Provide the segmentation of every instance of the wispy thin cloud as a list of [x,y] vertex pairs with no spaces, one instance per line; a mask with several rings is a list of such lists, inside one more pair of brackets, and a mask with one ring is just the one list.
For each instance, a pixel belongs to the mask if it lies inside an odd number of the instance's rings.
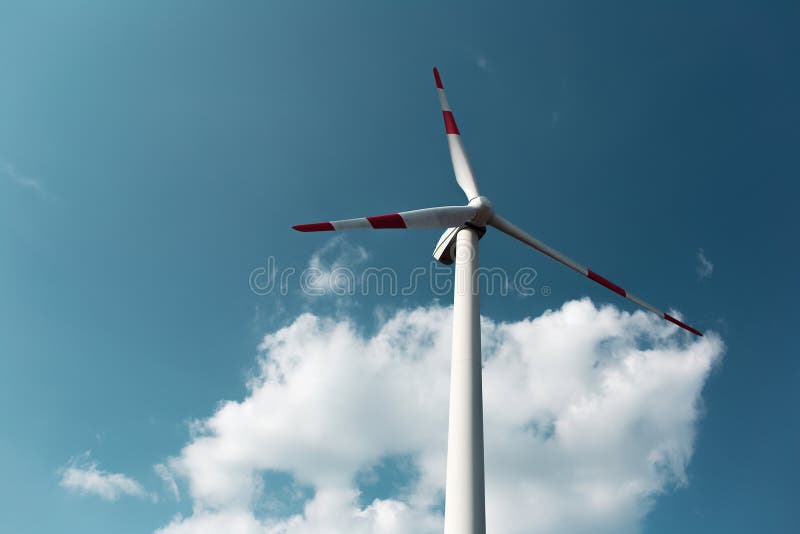
[[700,280],[708,279],[712,276],[714,268],[714,264],[707,257],[703,249],[698,249],[696,257],[697,260],[696,271]]
[[46,197],[49,195],[41,180],[32,177],[22,173],[13,164],[6,160],[0,159],[0,174],[4,175],[19,186],[34,191],[40,195]]
[[312,275],[307,281],[311,295],[330,295],[339,293],[355,282],[353,278],[349,276],[353,267],[364,263],[369,257],[368,251],[363,247],[350,244],[343,236],[334,236],[310,256],[307,272]]
[[82,454],[72,458],[59,471],[61,478],[58,484],[69,491],[83,495],[95,495],[107,501],[116,501],[122,496],[131,496],[139,498],[148,498],[155,502],[158,498],[153,494],[148,493],[139,482],[123,474],[101,470],[96,462],[91,459],[91,451],[87,451]]
[[156,474],[163,480],[165,485],[177,502],[180,501],[180,493],[175,479],[172,473],[166,465],[162,464],[157,464],[153,466]]

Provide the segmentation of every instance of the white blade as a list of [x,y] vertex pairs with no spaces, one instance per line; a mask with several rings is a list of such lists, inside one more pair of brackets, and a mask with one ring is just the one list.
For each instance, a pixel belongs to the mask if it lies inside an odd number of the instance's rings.
[[586,277],[624,297],[684,329],[698,336],[703,335],[700,331],[663,312],[651,305],[626,291],[626,290],[556,250],[548,246],[534,237],[520,229],[505,219],[495,214],[488,223],[495,228],[543,253]]
[[361,218],[305,224],[293,226],[293,229],[303,232],[334,231],[361,229],[394,229],[417,228],[446,228],[460,225],[472,219],[477,212],[477,208],[470,206],[445,206]]
[[462,142],[461,137],[452,112],[449,106],[440,76],[437,67],[433,70],[442,110],[449,147],[456,180],[466,195],[468,200],[472,200],[480,195],[477,184],[464,147]]

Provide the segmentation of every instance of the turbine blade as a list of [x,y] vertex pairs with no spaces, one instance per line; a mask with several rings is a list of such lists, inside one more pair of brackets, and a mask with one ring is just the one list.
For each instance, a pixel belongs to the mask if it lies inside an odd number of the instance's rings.
[[699,336],[703,335],[700,331],[667,314],[628,292],[623,288],[554,249],[517,227],[505,219],[496,214],[489,220],[489,225],[537,250],[586,277],[665,319],[694,334]]
[[447,138],[456,180],[464,192],[467,197],[468,201],[480,196],[476,180],[474,175],[461,139],[460,133],[455,121],[452,111],[449,106],[438,69],[434,67],[433,71],[442,110]]
[[460,225],[472,219],[477,212],[477,208],[470,206],[445,206],[360,218],[335,221],[296,225],[291,228],[303,232],[336,231],[360,229],[394,229],[417,228],[446,228]]

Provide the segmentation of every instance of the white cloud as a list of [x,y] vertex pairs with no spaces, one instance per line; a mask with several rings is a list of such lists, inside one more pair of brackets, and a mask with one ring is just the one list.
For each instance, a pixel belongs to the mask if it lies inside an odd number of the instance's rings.
[[69,460],[66,465],[59,470],[61,478],[59,484],[70,491],[85,495],[96,495],[105,500],[114,501],[125,495],[143,498],[149,497],[155,501],[156,497],[146,492],[139,482],[123,474],[107,472],[99,469],[98,464],[90,459],[90,450]]
[[350,244],[342,234],[329,239],[321,248],[314,252],[309,260],[309,265],[305,272],[307,276],[301,282],[302,289],[308,295],[312,296],[352,294],[355,290],[358,279],[352,269],[356,266],[365,262],[370,255],[364,247]]
[[156,464],[153,469],[161,479],[176,501],[180,501],[180,493],[175,479],[172,473],[166,465],[162,464]]
[[[451,309],[434,306],[399,312],[369,336],[351,322],[303,314],[290,325],[266,336],[259,348],[258,366],[245,400],[224,402],[212,416],[198,423],[191,441],[169,463],[170,471],[187,480],[194,511],[190,517],[177,516],[158,532],[165,534],[216,532],[273,534],[442,532],[441,502],[445,472]],[[537,318],[504,324],[483,319],[487,521],[490,532],[634,532],[658,495],[687,483],[687,466],[692,454],[703,384],[725,347],[714,333],[696,339],[644,312],[629,313],[585,299],[572,301]],[[359,502],[358,475],[388,456],[411,455],[417,475],[408,481],[406,489],[365,504]],[[268,513],[271,478],[262,475],[269,470],[291,474],[292,483],[313,487],[301,511],[281,517]]]
[[0,159],[0,173],[5,175],[18,185],[24,188],[30,189],[35,191],[42,196],[49,196],[41,181],[21,173],[16,168],[12,163]]
[[711,277],[713,273],[714,268],[714,264],[706,257],[703,249],[698,249],[697,256],[696,255],[697,261],[696,269],[699,279],[707,279]]

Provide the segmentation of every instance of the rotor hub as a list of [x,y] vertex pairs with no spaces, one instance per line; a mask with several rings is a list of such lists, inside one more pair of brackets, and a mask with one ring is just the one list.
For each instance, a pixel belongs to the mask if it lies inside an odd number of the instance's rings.
[[479,196],[469,201],[469,205],[478,209],[476,214],[470,222],[474,225],[480,227],[485,227],[488,222],[494,213],[494,207],[491,201],[486,196]]

